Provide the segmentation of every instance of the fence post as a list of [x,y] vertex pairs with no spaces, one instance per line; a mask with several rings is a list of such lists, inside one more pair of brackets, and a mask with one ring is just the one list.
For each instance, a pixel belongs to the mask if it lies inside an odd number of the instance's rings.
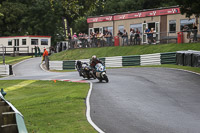
[[49,60],[48,56],[45,56],[45,61],[46,69],[49,70]]

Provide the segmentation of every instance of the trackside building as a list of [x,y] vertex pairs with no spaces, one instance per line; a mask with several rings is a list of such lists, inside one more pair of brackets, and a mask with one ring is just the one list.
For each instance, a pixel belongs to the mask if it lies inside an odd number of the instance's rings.
[[[179,7],[175,6],[176,7],[160,8],[146,10],[142,10],[133,12],[128,12],[117,14],[112,14],[104,16],[103,15],[99,16],[95,16],[87,18],[87,22],[89,26],[89,33],[98,31],[101,32],[105,32],[105,28],[111,31],[114,36],[116,36],[119,29],[122,33],[125,28],[129,35],[130,28],[134,29],[138,28],[141,34],[142,42],[143,43],[147,43],[147,35],[143,34],[147,26],[149,29],[154,28],[154,29],[156,33],[156,39],[158,42],[167,36],[177,36],[177,32],[179,32],[183,30],[184,25],[186,25],[192,28],[194,23],[199,27],[199,17],[197,20],[194,15],[189,19],[184,16],[186,15],[182,15]],[[198,31],[199,33],[199,28]]]
[[14,53],[25,54],[34,52],[35,45],[36,47],[37,45],[40,49],[42,53],[44,48],[50,49],[48,48],[51,47],[51,36],[38,36],[30,35],[28,36],[14,36],[4,37],[0,37],[0,55],[3,52],[2,47],[4,47],[4,52],[5,50],[6,54]]

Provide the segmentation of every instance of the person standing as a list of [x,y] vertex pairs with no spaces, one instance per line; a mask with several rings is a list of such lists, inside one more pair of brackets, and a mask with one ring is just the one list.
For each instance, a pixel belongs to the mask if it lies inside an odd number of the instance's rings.
[[140,32],[137,27],[136,30],[135,35],[134,42],[137,42],[134,44],[138,45],[139,44],[140,46]]
[[193,34],[194,34],[193,38],[193,42],[197,42],[197,34],[198,30],[196,25],[195,24],[194,22],[193,27]]
[[44,50],[42,62],[44,61],[46,56],[48,56],[48,52],[45,47]]
[[148,27],[146,27],[145,32],[146,35],[147,33],[147,38],[148,42],[146,43],[151,44],[151,36],[154,36],[150,33],[150,29],[149,31]]
[[34,50],[35,48],[35,57],[37,57],[37,47],[36,44]]
[[123,46],[125,45],[125,41],[127,46],[128,44],[128,34],[124,28],[124,32],[122,36],[123,38]]
[[38,56],[41,57],[41,52],[39,46],[37,46],[38,52]]

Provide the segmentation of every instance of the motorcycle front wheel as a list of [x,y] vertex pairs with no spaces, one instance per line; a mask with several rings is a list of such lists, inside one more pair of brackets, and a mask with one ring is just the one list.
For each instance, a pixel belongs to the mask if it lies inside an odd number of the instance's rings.
[[107,76],[106,74],[104,77],[106,82],[107,82],[108,84],[109,80]]

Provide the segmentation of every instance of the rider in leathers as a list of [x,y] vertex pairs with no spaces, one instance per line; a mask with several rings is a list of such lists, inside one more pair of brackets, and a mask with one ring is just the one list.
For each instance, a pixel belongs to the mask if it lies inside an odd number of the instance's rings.
[[90,61],[90,65],[93,70],[93,73],[96,77],[96,72],[95,68],[96,64],[101,63],[102,64],[104,63],[95,56],[97,55],[93,55],[91,60]]

